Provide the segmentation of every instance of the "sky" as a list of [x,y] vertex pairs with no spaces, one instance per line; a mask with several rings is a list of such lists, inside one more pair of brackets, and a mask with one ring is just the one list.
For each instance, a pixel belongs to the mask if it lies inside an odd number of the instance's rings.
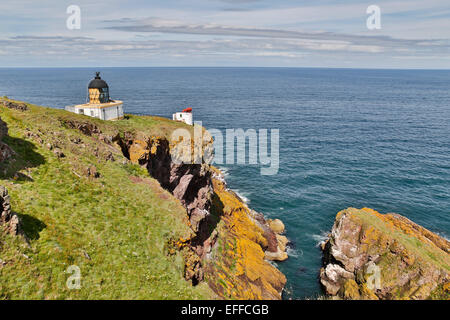
[[[147,66],[294,67],[437,69],[450,69],[450,0],[313,0],[126,0],[38,0],[0,0],[0,67],[114,67]],[[369,29],[366,22],[370,15],[366,11],[371,4],[380,7],[380,29]],[[66,11],[73,4],[80,9],[80,29],[67,28],[67,21],[72,15]]]

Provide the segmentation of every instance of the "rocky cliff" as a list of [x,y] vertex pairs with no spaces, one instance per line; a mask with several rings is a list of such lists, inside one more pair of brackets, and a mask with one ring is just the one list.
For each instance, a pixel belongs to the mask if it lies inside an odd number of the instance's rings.
[[450,299],[450,243],[445,239],[416,224],[408,219],[397,214],[381,214],[371,209],[365,208],[359,210],[354,208],[349,208],[338,213],[329,238],[322,246],[324,253],[324,266],[320,272],[320,280],[327,294],[346,299]]
[[[233,191],[228,188],[221,172],[209,164],[212,156],[212,140],[203,129],[204,140],[201,147],[184,140],[172,141],[162,137],[126,134],[124,138],[113,139],[129,157],[131,161],[145,167],[153,178],[158,180],[162,186],[174,195],[186,209],[190,227],[194,232],[189,239],[180,239],[174,243],[185,249],[186,262],[185,277],[195,284],[205,279],[215,292],[221,298],[244,299],[280,299],[286,280],[285,276],[267,261],[272,260],[282,261],[287,259],[286,248],[289,239],[282,235],[285,226],[278,220],[268,223],[261,214],[250,209]],[[172,158],[180,158],[184,155],[196,153],[195,148],[199,148],[198,153],[202,155],[201,164],[189,163],[179,163]]]
[[[11,219],[11,211],[5,210],[12,206],[23,221],[23,228],[30,244],[22,247],[15,239],[0,234],[0,260],[5,261],[0,267],[0,298],[69,298],[192,299],[219,298],[248,299],[280,299],[286,278],[269,260],[286,260],[286,245],[288,241],[283,235],[284,227],[279,220],[266,221],[262,215],[250,209],[226,184],[220,171],[209,164],[212,153],[212,141],[204,129],[205,140],[199,145],[183,139],[171,140],[172,133],[179,128],[193,132],[192,126],[161,118],[129,115],[123,121],[107,122],[54,109],[40,107],[4,99],[0,108],[0,116],[8,124],[10,133],[3,148],[9,151],[0,165],[0,184],[8,188],[11,201],[5,193],[4,220]],[[66,267],[77,265],[83,273],[82,290],[66,290]],[[178,155],[194,152],[201,160],[182,163],[176,160]]]

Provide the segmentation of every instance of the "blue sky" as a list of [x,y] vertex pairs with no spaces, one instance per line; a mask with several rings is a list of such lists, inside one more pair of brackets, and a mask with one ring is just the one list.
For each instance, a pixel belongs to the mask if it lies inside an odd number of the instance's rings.
[[[280,0],[275,1],[257,0],[107,0],[88,1],[84,0],[2,0],[0,4],[0,67],[160,66],[267,66],[300,67],[387,68],[427,68],[450,69],[450,0],[382,0],[378,1]],[[381,8],[381,30],[368,30],[366,26],[366,8],[373,3]],[[81,30],[69,30],[66,26],[66,21],[69,16],[66,12],[68,5],[78,5],[81,10]]]

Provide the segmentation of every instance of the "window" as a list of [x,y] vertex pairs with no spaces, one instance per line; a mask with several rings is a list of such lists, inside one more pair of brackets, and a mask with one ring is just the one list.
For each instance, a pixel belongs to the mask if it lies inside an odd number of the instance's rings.
[[90,114],[93,118],[94,114],[94,111],[92,110],[91,109]]

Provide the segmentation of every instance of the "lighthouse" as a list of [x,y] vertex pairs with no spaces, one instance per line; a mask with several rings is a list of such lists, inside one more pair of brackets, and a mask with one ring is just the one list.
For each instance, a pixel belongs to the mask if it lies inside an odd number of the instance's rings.
[[182,111],[183,112],[178,112],[173,114],[172,117],[173,120],[183,122],[189,125],[193,125],[193,117],[192,108],[187,108]]
[[96,77],[89,82],[87,96],[88,103],[72,106],[66,106],[65,109],[72,112],[98,118],[102,120],[118,120],[123,118],[123,102],[118,100],[113,100],[110,98],[109,85],[100,77],[100,72],[96,72]]

